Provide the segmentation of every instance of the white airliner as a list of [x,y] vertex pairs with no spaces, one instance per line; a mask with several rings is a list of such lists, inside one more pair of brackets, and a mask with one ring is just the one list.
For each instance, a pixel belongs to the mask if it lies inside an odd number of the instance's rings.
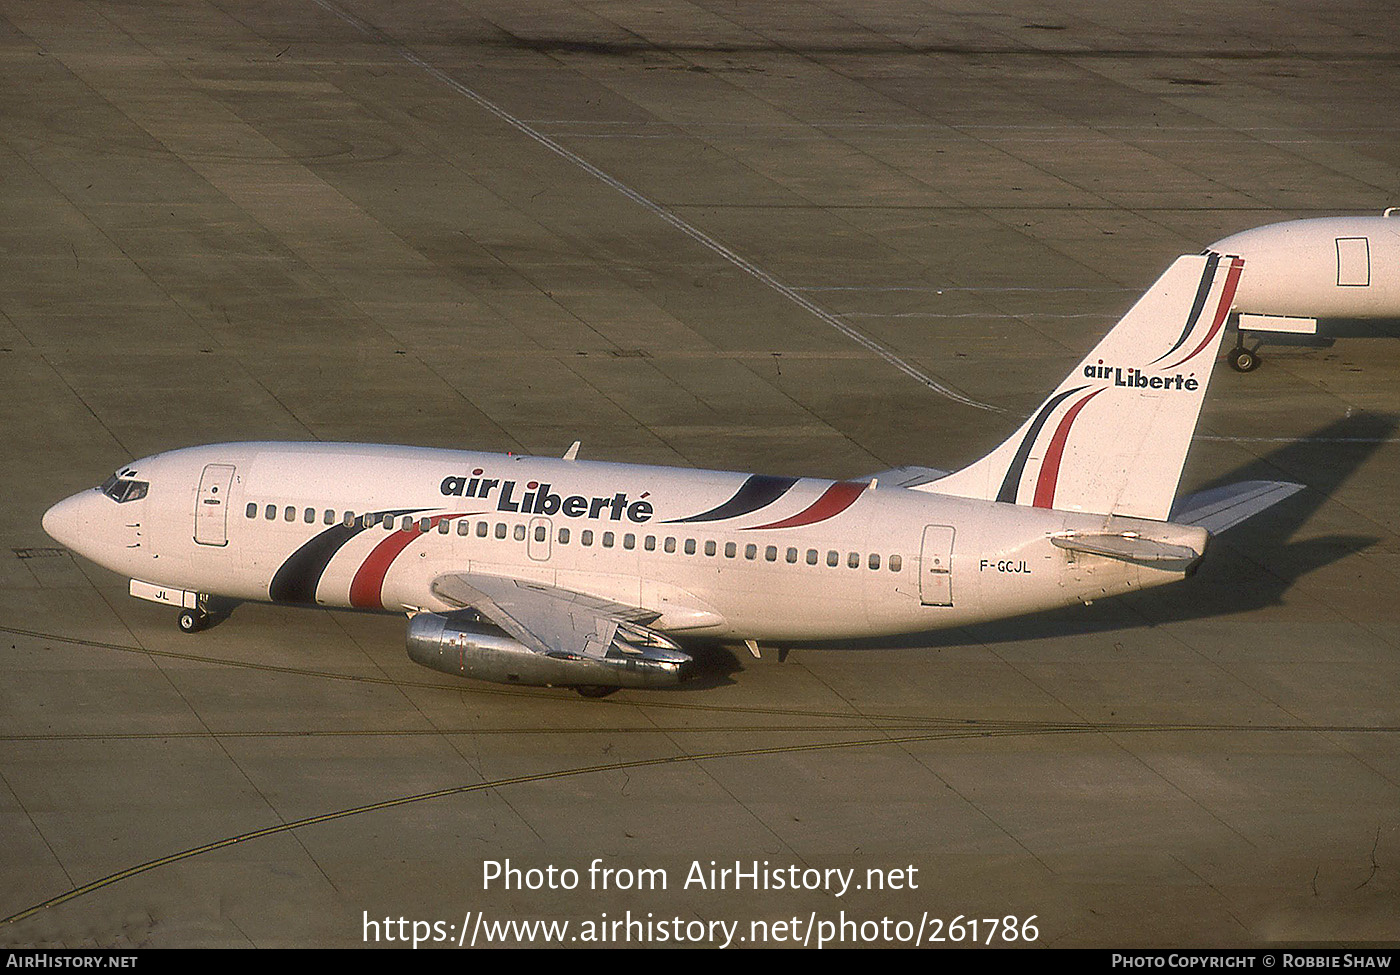
[[1215,242],[1208,250],[1242,256],[1248,265],[1232,302],[1240,341],[1228,355],[1231,366],[1246,373],[1259,365],[1258,346],[1246,348],[1243,333],[1317,334],[1319,318],[1400,318],[1400,218],[1392,207],[1379,216],[1322,217],[1280,222],[1247,230]]
[[251,600],[407,612],[409,656],[428,667],[489,681],[575,687],[586,693],[674,684],[690,674],[693,662],[676,641],[690,636],[742,640],[756,653],[759,641],[826,640],[919,632],[1024,614],[1173,582],[1192,574],[1210,537],[1299,489],[1297,485],[1249,481],[1172,504],[1242,265],[1240,259],[1211,254],[1181,257],[1012,437],[983,459],[956,473],[903,467],[861,480],[838,481],[582,461],[575,445],[560,459],[407,447],[324,443],[230,443],[176,450],[132,462],[105,482],[52,506],[42,523],[54,540],[131,580],[131,595],[179,606],[182,630],[201,630],[219,601]]

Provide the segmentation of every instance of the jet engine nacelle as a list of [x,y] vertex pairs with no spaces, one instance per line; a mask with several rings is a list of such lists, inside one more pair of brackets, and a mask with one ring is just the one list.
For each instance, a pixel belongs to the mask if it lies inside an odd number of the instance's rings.
[[691,658],[662,637],[649,631],[646,645],[629,641],[619,635],[605,657],[537,653],[492,625],[464,618],[422,611],[410,618],[406,640],[409,657],[417,663],[443,672],[498,683],[589,688],[651,688],[676,685],[689,676]]
[[1248,230],[1219,240],[1209,248],[1218,253],[1243,257],[1244,263],[1232,310],[1240,314],[1239,326],[1245,330],[1315,333],[1317,318],[1400,318],[1400,218],[1387,210],[1383,216],[1326,217],[1281,222]]

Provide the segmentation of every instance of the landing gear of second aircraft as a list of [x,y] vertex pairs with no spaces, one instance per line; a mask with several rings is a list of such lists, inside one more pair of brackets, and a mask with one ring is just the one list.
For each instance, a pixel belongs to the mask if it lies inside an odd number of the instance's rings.
[[1259,366],[1259,358],[1257,351],[1248,349],[1241,345],[1232,349],[1228,356],[1229,365],[1235,370],[1242,373],[1249,373]]

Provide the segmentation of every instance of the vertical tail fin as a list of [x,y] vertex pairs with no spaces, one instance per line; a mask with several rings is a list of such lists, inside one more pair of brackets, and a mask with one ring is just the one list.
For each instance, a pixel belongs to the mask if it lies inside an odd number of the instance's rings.
[[1165,520],[1169,514],[1212,371],[1243,260],[1209,253],[1180,257],[1009,440],[974,465],[914,490],[1031,506]]

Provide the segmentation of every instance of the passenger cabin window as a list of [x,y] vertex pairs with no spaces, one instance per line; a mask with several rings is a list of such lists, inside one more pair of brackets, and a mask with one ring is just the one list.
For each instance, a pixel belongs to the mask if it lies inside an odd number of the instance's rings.
[[869,568],[873,570],[877,570],[880,568],[881,558],[879,554],[872,553],[869,557]]
[[676,550],[676,539],[673,537],[665,537],[663,548],[666,553],[674,553]]
[[335,524],[337,519],[336,512],[332,509],[325,509],[323,519],[323,523],[328,526]]
[[898,555],[891,555],[889,558],[888,563],[890,571],[897,572],[901,571],[902,565],[902,558]]
[[250,519],[255,518],[257,514],[257,510],[258,506],[256,502],[252,502],[247,505],[246,512],[246,517]]
[[609,531],[610,532],[604,532],[602,536],[602,545],[606,548],[611,548],[614,546],[615,534]]
[[306,507],[303,514],[303,519],[306,524],[312,524],[315,522],[316,512],[314,508]]
[[684,550],[686,555],[694,555],[696,552],[696,540],[692,538],[686,538],[684,545]]
[[488,522],[482,522],[477,523],[476,534],[477,538],[483,538],[487,537],[489,530]]
[[467,536],[470,531],[470,522],[464,519],[457,523],[457,534],[460,536]]
[[523,524],[518,524],[514,527],[513,536],[516,541],[524,541],[526,537],[526,526]]
[[570,529],[561,527],[558,532],[558,540],[560,544],[568,544],[570,539]]
[[706,540],[704,547],[704,552],[706,556],[712,557],[716,555],[717,549],[717,543],[712,540]]
[[592,530],[583,530],[580,535],[580,543],[584,546],[592,546],[594,534]]
[[818,564],[819,558],[819,554],[817,550],[813,549],[808,549],[806,555],[806,564],[814,566]]
[[293,522],[296,517],[296,510],[295,506],[289,505],[284,508],[284,519],[288,522]]
[[277,512],[276,506],[272,504],[268,504],[265,509],[265,518],[270,521],[275,520]]
[[496,539],[505,539],[507,535],[507,527],[505,523],[497,523],[494,533]]
[[735,542],[727,542],[724,547],[724,556],[731,559],[735,558],[737,553],[737,547]]

